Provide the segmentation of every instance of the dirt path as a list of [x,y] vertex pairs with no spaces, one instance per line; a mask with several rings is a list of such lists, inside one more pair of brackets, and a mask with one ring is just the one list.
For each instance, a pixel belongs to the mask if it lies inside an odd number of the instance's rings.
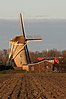
[[66,74],[62,73],[46,73],[48,74],[44,73],[40,73],[42,74],[36,73],[28,73],[24,74],[0,74],[0,99],[66,99]]

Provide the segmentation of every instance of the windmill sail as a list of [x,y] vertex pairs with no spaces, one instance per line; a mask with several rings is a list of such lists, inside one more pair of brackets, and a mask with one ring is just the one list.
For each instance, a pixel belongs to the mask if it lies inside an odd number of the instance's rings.
[[[24,47],[25,51],[25,52],[27,63],[31,63],[31,62],[28,49],[27,45]],[[22,32],[26,42],[26,35],[25,37],[24,26],[23,17],[20,12],[21,23],[22,31]]]

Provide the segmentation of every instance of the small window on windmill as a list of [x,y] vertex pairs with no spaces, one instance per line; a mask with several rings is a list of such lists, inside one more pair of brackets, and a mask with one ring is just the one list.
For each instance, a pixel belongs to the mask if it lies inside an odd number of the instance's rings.
[[22,53],[21,52],[20,57],[22,57]]
[[22,64],[22,61],[19,63]]

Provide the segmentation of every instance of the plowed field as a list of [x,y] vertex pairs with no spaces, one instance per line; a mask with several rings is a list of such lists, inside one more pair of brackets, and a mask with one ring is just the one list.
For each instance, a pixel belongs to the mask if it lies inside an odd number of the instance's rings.
[[64,73],[26,73],[22,74],[0,74],[0,99],[66,99],[66,74]]

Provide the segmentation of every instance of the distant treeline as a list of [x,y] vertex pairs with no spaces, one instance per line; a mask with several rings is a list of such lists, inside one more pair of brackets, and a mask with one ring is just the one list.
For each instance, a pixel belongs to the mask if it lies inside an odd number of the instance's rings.
[[51,60],[55,58],[55,57],[59,59],[60,63],[62,63],[60,62],[66,63],[66,50],[60,51],[59,51],[55,49],[50,49],[52,50],[45,51],[45,50],[41,52],[38,51],[34,52],[30,52],[31,63],[32,62],[37,62],[38,60],[37,59],[38,57],[46,59],[49,59],[47,60],[51,59]]
[[[66,50],[60,51],[59,51],[55,49],[52,49],[47,51],[45,50],[41,52],[38,51],[34,52],[29,51],[31,62],[37,62],[38,60],[37,59],[38,57],[46,59],[53,59],[55,57],[59,58],[59,61],[65,63],[66,63]],[[3,49],[4,50],[0,50],[0,64],[6,65],[5,64],[7,63],[9,54],[9,50]]]

